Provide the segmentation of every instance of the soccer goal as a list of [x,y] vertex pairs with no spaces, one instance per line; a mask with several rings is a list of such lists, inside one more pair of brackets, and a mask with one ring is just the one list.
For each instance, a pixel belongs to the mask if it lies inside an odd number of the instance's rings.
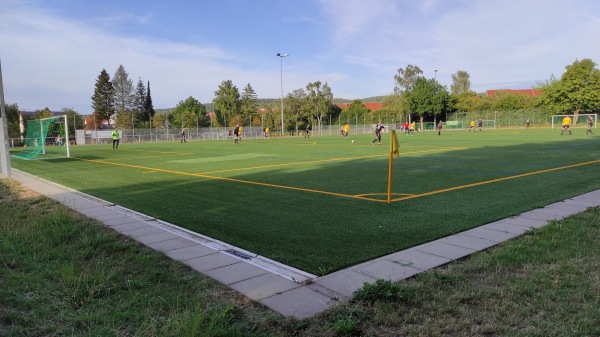
[[443,128],[448,129],[463,130],[464,128],[464,122],[462,121],[446,121]]
[[17,152],[12,155],[15,157],[29,160],[38,159],[46,159],[70,157],[70,146],[68,130],[68,120],[66,115],[34,120],[29,120],[27,124],[27,133],[23,143],[23,147]]
[[[597,122],[598,114],[577,114],[577,116],[569,115],[572,120],[571,127],[587,127],[591,116],[593,123],[592,127],[595,128],[597,127]],[[563,119],[567,116],[565,115],[552,115],[552,128],[562,128]]]
[[482,120],[482,127],[488,129],[496,129],[496,121],[494,120]]

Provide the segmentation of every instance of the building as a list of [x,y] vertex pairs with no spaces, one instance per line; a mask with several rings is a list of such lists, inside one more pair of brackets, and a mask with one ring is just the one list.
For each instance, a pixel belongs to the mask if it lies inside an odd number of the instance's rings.
[[[382,108],[382,103],[380,102],[368,102],[362,104],[373,112],[378,110]],[[353,104],[351,103],[340,103],[335,105],[341,109],[345,109],[348,108]]]

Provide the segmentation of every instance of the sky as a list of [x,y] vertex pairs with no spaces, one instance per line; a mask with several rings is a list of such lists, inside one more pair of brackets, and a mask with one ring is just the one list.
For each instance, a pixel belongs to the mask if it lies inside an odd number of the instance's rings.
[[[112,77],[121,64],[135,84],[140,79],[150,86],[154,109],[171,108],[191,96],[203,103],[211,103],[222,81],[230,80],[241,92],[249,83],[259,98],[278,98],[315,81],[327,82],[335,98],[356,99],[387,95],[393,92],[395,75],[399,69],[411,65],[418,66],[426,78],[434,78],[449,89],[453,74],[462,69],[470,75],[471,89],[479,93],[489,89],[525,89],[563,74],[566,66],[586,57],[600,63],[600,1],[586,0],[201,0],[194,1],[117,0],[0,0],[0,54],[5,102],[9,104],[17,103],[21,110],[30,111],[48,108],[56,112],[69,107],[82,114],[90,114],[95,82],[104,68]],[[290,54],[283,59],[277,53]]]

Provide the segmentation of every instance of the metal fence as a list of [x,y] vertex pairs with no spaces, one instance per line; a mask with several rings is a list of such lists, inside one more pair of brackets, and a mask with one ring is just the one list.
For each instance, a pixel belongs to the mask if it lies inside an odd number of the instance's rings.
[[476,121],[479,119],[490,121],[495,121],[495,128],[517,128],[526,127],[526,121],[530,120],[530,127],[550,127],[552,123],[552,116],[545,111],[540,109],[530,109],[526,110],[494,111],[468,112],[464,112],[446,113],[446,121],[462,121],[465,125],[469,125],[470,121]]

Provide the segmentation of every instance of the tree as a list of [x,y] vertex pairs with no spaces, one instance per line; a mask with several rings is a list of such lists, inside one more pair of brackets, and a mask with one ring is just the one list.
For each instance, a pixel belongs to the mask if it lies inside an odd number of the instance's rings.
[[94,110],[98,123],[105,119],[110,123],[110,117],[115,113],[114,100],[114,89],[109,76],[105,69],[102,70],[96,81],[94,93],[92,97],[92,107]]
[[130,114],[134,107],[135,99],[134,88],[132,80],[129,79],[129,75],[121,64],[114,74],[112,82],[114,90],[115,107],[118,114],[117,116],[121,115],[122,118],[115,118],[117,125],[127,125]]
[[253,114],[257,113],[258,109],[257,96],[252,87],[249,83],[248,83],[242,92],[241,97],[240,111],[242,120],[246,120]]
[[456,72],[458,73],[452,74],[451,94],[455,95],[459,95],[470,92],[470,87],[471,83],[469,77],[470,77],[466,71],[460,70]]
[[415,82],[414,87],[409,91],[405,92],[405,101],[410,112],[418,115],[420,119],[421,127],[422,129],[423,127],[424,116],[433,116],[446,111],[449,95],[445,87],[439,84],[433,79],[426,79],[423,77],[419,77]]
[[290,113],[293,124],[295,128],[296,133],[300,132],[299,131],[300,122],[306,117],[307,107],[307,95],[304,89],[300,88],[288,94],[284,100],[285,111],[286,110]]
[[19,111],[18,105],[15,103],[11,105],[5,104],[5,112],[7,124],[8,138],[20,138],[21,134],[20,126]]
[[141,79],[139,79],[135,91],[134,96],[133,109],[132,113],[134,118],[132,118],[131,127],[133,129],[136,123],[134,121],[140,122],[144,120],[144,107],[146,99],[146,88],[143,83]]
[[320,132],[321,133],[322,129],[321,129],[323,117],[328,113],[333,97],[331,90],[326,82],[323,86],[319,80],[315,82],[311,82],[306,86],[307,94],[307,98],[309,102],[315,109],[315,114]]
[[350,106],[342,110],[339,116],[340,124],[351,123],[355,122],[358,117],[362,121],[364,116],[368,115],[371,110],[363,104],[361,100],[357,99],[352,102]]
[[61,111],[64,116],[66,114],[69,127],[69,134],[70,138],[75,138],[75,130],[79,129],[83,129],[85,124],[84,117],[76,112],[75,112],[73,108],[63,108]]
[[458,94],[452,94],[450,98],[451,102],[449,105],[451,106],[450,110],[462,112],[474,112],[478,110],[485,110],[481,106],[482,97],[471,91]]
[[55,115],[48,107],[46,107],[42,110],[36,110],[34,113],[34,119],[42,119],[52,117],[56,116]]
[[272,130],[276,130],[277,128],[281,126],[280,121],[280,116],[281,112],[279,102],[274,101],[264,106],[264,111],[262,112],[263,124],[264,128],[268,127]]
[[[406,106],[404,100],[404,95],[396,94],[391,94],[384,97],[382,101],[382,105],[381,109],[377,110],[376,114],[387,116],[392,118],[392,120],[400,121],[404,120],[404,117],[407,113]],[[370,112],[367,116],[369,120],[373,120],[374,114]],[[398,117],[396,120],[396,116]]]
[[153,105],[151,95],[150,85],[149,80],[147,84],[146,98],[144,102],[144,121],[149,121],[151,125],[152,121],[153,116],[154,118],[155,112]]
[[196,126],[198,121],[199,126],[201,127],[210,125],[210,119],[206,116],[206,107],[196,99],[191,96],[184,101],[180,101],[175,108],[171,119],[172,121],[171,125],[180,128],[184,127],[187,128]]
[[541,102],[563,113],[570,112],[574,114],[574,121],[576,121],[578,113],[594,113],[600,111],[600,70],[596,69],[596,63],[589,59],[583,59],[572,64],[566,67],[566,71],[561,77],[559,81],[551,81],[541,87],[543,93],[540,99]]
[[397,73],[394,77],[395,82],[394,93],[401,94],[412,89],[416,83],[417,79],[422,76],[423,72],[418,66],[408,65],[403,70],[402,68],[398,69]]
[[232,125],[239,122],[240,104],[240,95],[236,85],[235,87],[230,79],[222,82],[217,91],[215,91],[215,96],[213,100],[214,106],[214,110],[218,119],[225,125]]

